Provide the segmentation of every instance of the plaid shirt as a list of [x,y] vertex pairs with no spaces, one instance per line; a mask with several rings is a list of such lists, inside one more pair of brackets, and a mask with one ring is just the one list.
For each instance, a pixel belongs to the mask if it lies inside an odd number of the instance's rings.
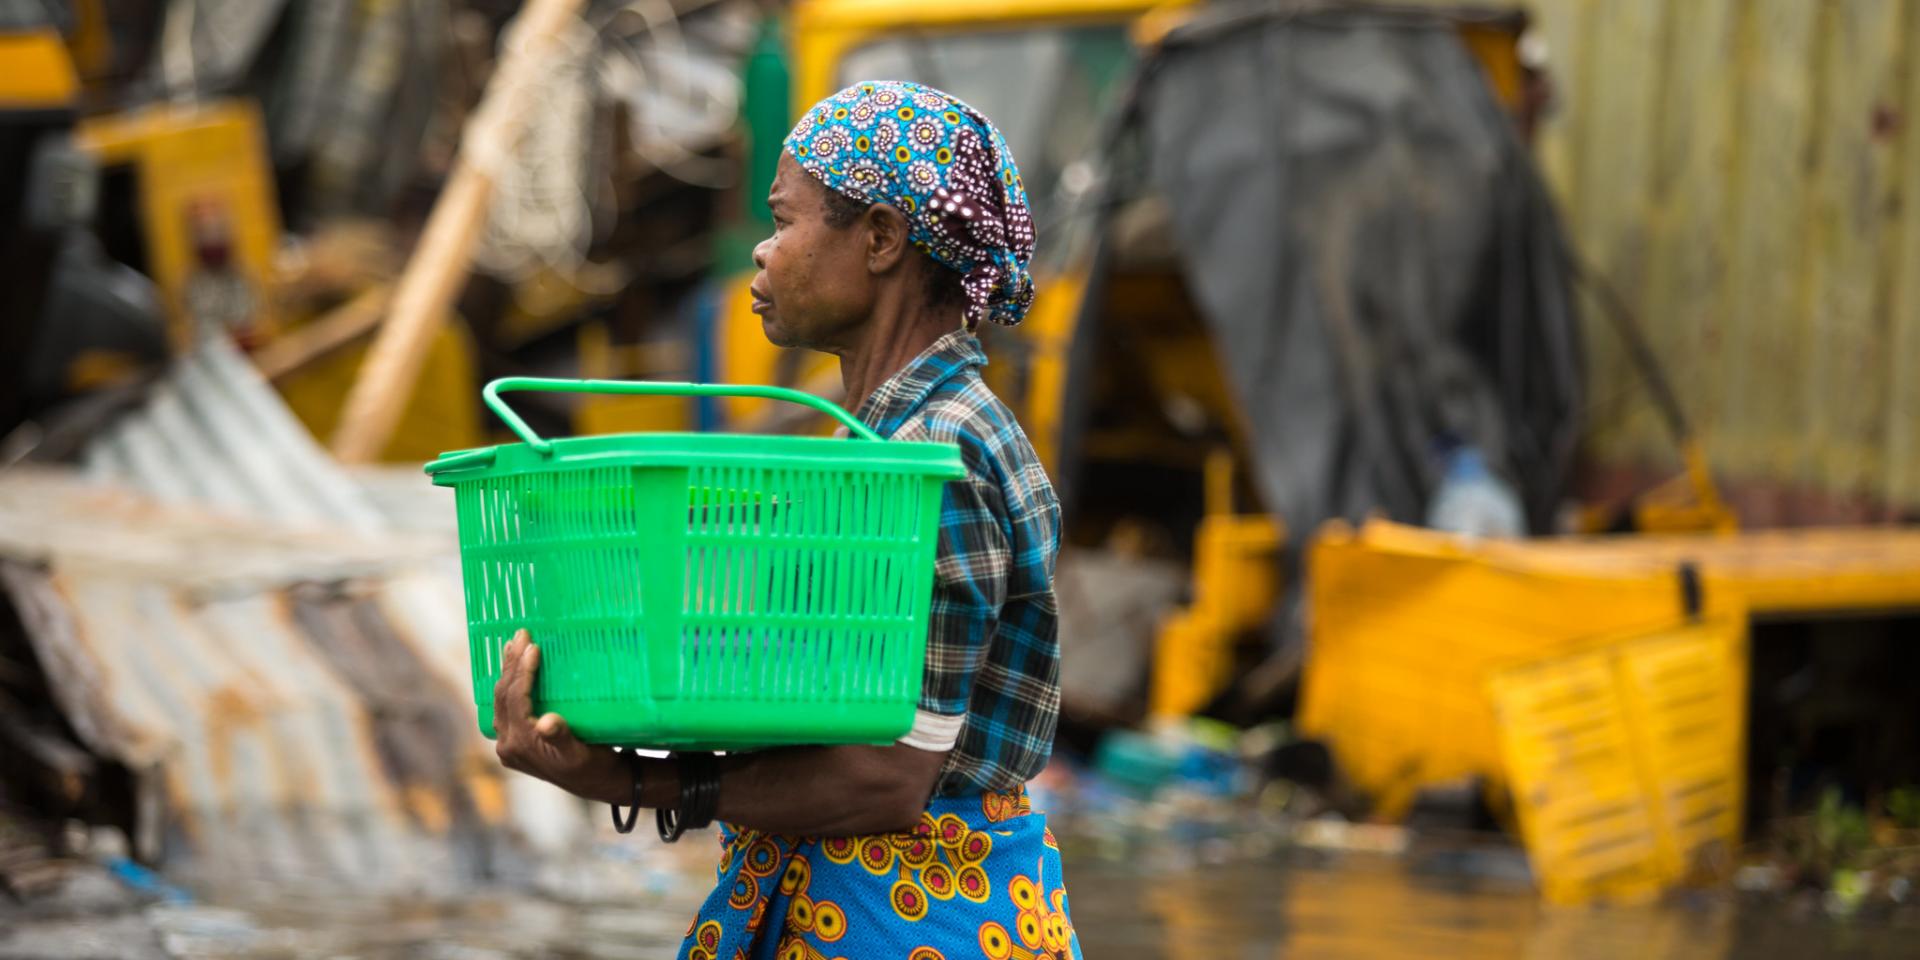
[[1059,506],[1042,465],[1011,411],[987,388],[978,371],[987,361],[976,337],[958,330],[941,338],[878,389],[863,404],[858,417],[881,435],[902,440],[958,443],[968,476],[948,484],[944,493],[924,681],[915,734],[929,726],[957,731],[935,792],[945,797],[1014,788],[1038,774],[1050,756],[1059,709],[1057,609],[1052,577],[1059,544]]

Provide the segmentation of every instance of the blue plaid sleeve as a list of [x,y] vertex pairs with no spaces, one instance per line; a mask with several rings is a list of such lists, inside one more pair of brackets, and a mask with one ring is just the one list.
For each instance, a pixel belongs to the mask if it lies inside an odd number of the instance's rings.
[[923,689],[918,709],[950,717],[967,712],[975,673],[993,635],[995,624],[1006,599],[1010,548],[1000,520],[1006,515],[999,488],[972,472],[966,479],[947,484],[943,499]]
[[943,497],[920,713],[905,744],[951,744],[935,792],[944,797],[1012,788],[1038,774],[1050,755],[1059,710],[1057,608],[1052,581],[1060,531],[1059,505],[1041,463],[1010,410],[991,393],[977,372],[986,359],[973,335],[957,330],[938,341],[873,393],[863,404],[859,416],[881,434],[899,440],[958,444],[968,474],[946,486]]

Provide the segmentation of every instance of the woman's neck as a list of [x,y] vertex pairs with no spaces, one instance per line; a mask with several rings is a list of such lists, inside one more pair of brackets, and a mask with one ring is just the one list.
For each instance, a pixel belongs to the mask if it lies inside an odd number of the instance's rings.
[[847,409],[858,412],[873,392],[938,340],[958,327],[951,316],[928,308],[921,298],[915,296],[910,303],[879,303],[859,339],[840,352],[839,356]]

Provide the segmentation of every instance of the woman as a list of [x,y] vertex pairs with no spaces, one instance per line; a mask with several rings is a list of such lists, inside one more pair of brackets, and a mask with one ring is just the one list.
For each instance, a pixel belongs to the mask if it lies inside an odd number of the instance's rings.
[[969,474],[944,493],[923,692],[912,730],[894,745],[788,748],[728,756],[631,762],[611,750],[579,743],[556,714],[532,719],[528,695],[539,652],[524,634],[509,647],[495,702],[502,762],[594,799],[664,808],[696,826],[712,815],[726,823],[717,882],[679,954],[688,960],[848,958],[1079,957],[1053,837],[1022,789],[1050,755],[1059,702],[1054,567],[1060,512],[1046,474],[1011,412],[987,389],[978,371],[987,362],[973,331],[980,322],[1019,323],[1031,303],[1034,232],[1023,183],[1006,142],[983,115],[948,94],[913,83],[864,81],[810,108],[789,135],[769,199],[775,233],[755,249],[754,309],[770,342],[835,354],[858,416],[883,437],[958,443]]

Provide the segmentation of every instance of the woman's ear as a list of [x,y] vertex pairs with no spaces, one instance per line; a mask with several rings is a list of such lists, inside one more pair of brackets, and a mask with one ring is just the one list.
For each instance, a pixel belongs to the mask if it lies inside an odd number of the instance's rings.
[[905,262],[910,249],[908,237],[909,225],[905,216],[896,208],[888,204],[877,203],[868,207],[864,214],[868,231],[868,268],[871,273],[880,274],[891,272]]

